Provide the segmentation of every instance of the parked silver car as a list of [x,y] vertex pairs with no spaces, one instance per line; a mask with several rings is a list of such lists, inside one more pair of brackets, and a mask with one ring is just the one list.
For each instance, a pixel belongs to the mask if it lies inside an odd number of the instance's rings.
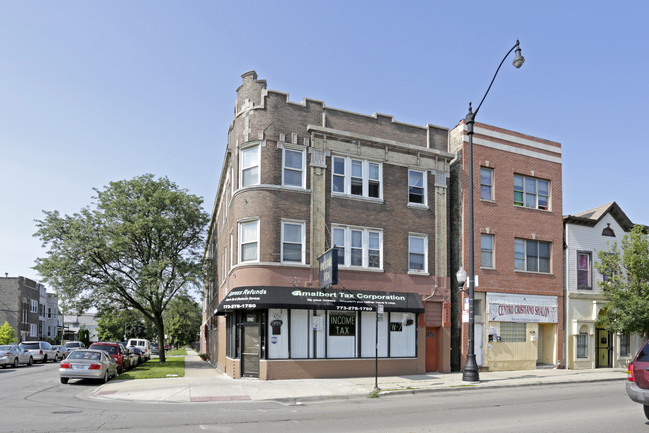
[[61,384],[67,384],[70,379],[93,379],[100,380],[104,383],[117,376],[117,365],[115,361],[109,354],[102,350],[86,349],[79,349],[70,353],[66,359],[60,363],[59,373]]
[[64,344],[64,346],[70,351],[71,351],[79,349],[85,349],[86,347],[84,343],[79,341],[70,341]]
[[31,366],[33,362],[33,358],[32,354],[28,351],[16,345],[2,345],[0,348],[0,364],[3,368],[8,366],[12,366],[13,368],[17,368],[19,364],[25,364]]
[[57,361],[62,360],[66,358],[70,351],[64,346],[58,345],[53,345],[52,347],[54,351],[55,350],[56,354],[55,361]]
[[56,351],[52,349],[50,343],[43,341],[24,341],[19,344],[20,348],[27,349],[32,355],[34,362],[40,362],[45,363],[48,361],[56,361]]

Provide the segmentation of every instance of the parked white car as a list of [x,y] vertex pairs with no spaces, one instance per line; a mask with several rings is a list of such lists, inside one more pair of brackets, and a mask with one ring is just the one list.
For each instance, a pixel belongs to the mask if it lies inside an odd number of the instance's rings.
[[48,342],[42,341],[24,341],[19,344],[19,347],[26,349],[31,353],[34,362],[40,362],[45,363],[48,361],[56,361],[56,352]]
[[152,353],[152,349],[150,341],[146,339],[142,339],[130,338],[127,343],[127,347],[135,347],[140,348],[143,353],[144,360],[150,360]]

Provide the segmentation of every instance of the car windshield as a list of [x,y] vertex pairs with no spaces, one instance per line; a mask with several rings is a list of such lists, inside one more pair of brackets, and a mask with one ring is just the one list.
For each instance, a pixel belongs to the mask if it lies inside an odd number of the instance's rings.
[[39,343],[21,343],[20,346],[27,349],[40,349],[40,347]]
[[80,347],[80,343],[66,343],[65,346],[68,347]]
[[101,354],[99,352],[79,351],[74,351],[69,355],[68,359],[85,359],[98,360],[101,358]]

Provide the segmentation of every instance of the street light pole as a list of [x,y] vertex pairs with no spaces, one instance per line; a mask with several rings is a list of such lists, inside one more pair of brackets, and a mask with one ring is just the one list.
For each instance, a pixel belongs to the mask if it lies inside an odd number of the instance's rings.
[[462,381],[476,382],[479,381],[479,374],[475,351],[475,313],[474,309],[475,289],[474,248],[474,176],[473,153],[473,138],[475,118],[492,86],[499,71],[505,60],[514,49],[516,49],[515,57],[513,64],[517,69],[521,67],[525,60],[521,54],[519,41],[517,40],[514,46],[509,50],[500,63],[494,75],[488,88],[474,113],[470,101],[469,106],[469,111],[465,118],[467,130],[467,134],[469,138],[469,159],[468,163],[469,167],[469,255],[469,271],[467,279],[469,303],[469,321],[468,352],[463,371]]

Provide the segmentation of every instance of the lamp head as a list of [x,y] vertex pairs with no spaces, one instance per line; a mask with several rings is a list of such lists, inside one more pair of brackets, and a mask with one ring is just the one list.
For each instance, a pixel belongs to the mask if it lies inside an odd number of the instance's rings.
[[460,267],[456,274],[456,277],[459,284],[462,285],[466,282],[467,274],[463,267]]
[[515,58],[513,61],[513,66],[517,68],[517,69],[521,67],[525,61],[524,57],[521,54],[521,48],[520,48],[518,40],[517,39],[515,54]]

